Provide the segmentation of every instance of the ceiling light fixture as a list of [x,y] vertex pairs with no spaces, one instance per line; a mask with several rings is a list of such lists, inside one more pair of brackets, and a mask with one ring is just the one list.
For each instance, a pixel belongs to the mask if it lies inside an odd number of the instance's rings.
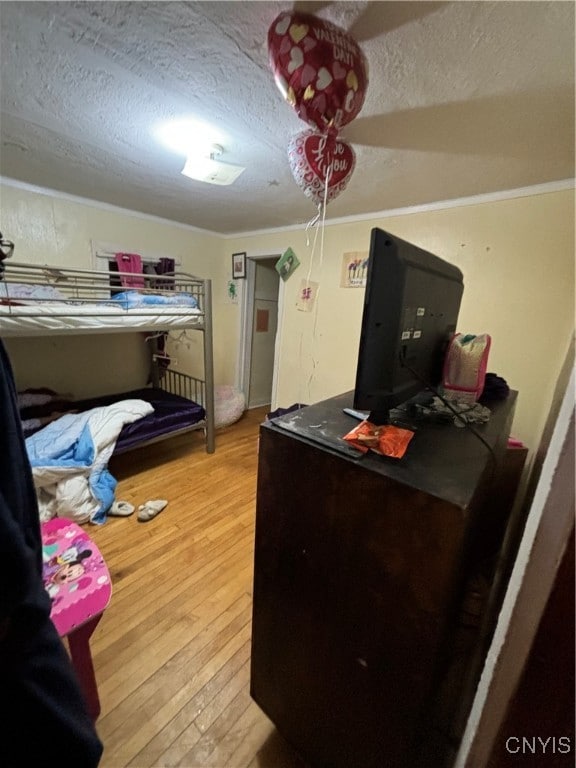
[[226,138],[221,132],[214,129],[210,126],[197,120],[186,119],[164,123],[156,128],[155,133],[157,139],[169,149],[179,154],[187,156],[197,155],[204,156],[209,155],[213,144],[223,142]]
[[231,185],[246,168],[218,161],[223,152],[221,142],[225,141],[225,136],[208,125],[195,120],[179,120],[161,125],[155,131],[156,138],[167,147],[173,151],[186,156],[187,160],[181,174],[198,181],[220,185]]
[[231,185],[246,168],[240,166],[219,162],[217,158],[221,156],[223,149],[220,145],[215,144],[210,147],[208,153],[203,156],[195,153],[189,156],[181,173],[190,178],[199,181],[219,185]]

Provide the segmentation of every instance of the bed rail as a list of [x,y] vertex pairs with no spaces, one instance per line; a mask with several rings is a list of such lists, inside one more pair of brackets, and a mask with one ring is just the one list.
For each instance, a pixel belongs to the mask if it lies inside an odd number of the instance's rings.
[[190,375],[168,368],[163,370],[155,385],[167,392],[189,399],[203,406],[206,413],[205,419],[206,449],[207,453],[213,453],[215,449],[215,422],[214,409],[213,386],[208,387],[205,381]]
[[[29,288],[30,296],[26,296],[26,302],[33,301],[35,292],[40,302],[49,304],[68,300],[76,305],[97,303],[110,305],[115,296],[122,292],[128,295],[132,293],[173,298],[182,293],[193,296],[197,300],[199,310],[203,313],[207,312],[206,301],[206,286],[209,281],[184,272],[176,272],[160,275],[65,268],[48,265],[30,264],[8,261],[4,263],[5,271],[4,277],[0,279],[0,299],[13,298],[16,302]],[[73,315],[75,306],[70,304],[66,313]],[[119,308],[123,305],[118,301]]]
[[194,401],[205,407],[205,382],[195,377],[168,368],[164,370],[159,383],[160,388],[168,392]]
[[[96,333],[149,330],[164,331],[186,327],[203,332],[204,380],[173,371],[164,371],[162,386],[172,392],[201,403],[205,410],[206,451],[210,453],[214,452],[215,440],[211,281],[180,271],[160,275],[80,269],[6,261],[4,276],[0,275],[0,336],[52,336],[57,333],[67,334]],[[131,294],[142,294],[146,297],[161,296],[170,299],[167,315],[175,315],[175,320],[161,314],[153,304],[132,306]],[[54,322],[60,318],[78,318],[78,324]],[[129,323],[115,323],[114,317],[129,318]],[[197,308],[190,307],[189,296],[196,298]],[[114,300],[119,293],[126,294],[127,300]],[[113,315],[112,323],[108,323],[109,315]],[[120,284],[131,280],[130,286]]]

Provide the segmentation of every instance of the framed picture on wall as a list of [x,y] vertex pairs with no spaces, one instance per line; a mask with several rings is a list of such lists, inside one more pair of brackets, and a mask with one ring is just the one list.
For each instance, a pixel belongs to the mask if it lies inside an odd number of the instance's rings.
[[232,254],[232,278],[237,279],[246,278],[246,253],[244,252]]

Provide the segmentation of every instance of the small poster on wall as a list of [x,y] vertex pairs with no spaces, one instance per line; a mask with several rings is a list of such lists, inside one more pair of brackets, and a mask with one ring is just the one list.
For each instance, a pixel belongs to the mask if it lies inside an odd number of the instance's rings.
[[229,280],[227,284],[227,298],[229,303],[238,304],[238,285],[236,280]]
[[351,252],[343,254],[342,262],[341,277],[340,287],[347,288],[357,288],[366,286],[366,280],[368,261],[368,252]]
[[283,280],[285,281],[289,278],[299,265],[300,263],[292,248],[288,248],[275,265],[275,269]]
[[296,307],[299,311],[311,312],[314,306],[316,299],[319,286],[319,283],[303,279],[301,282],[297,300]]
[[256,327],[255,329],[257,333],[267,333],[269,329],[269,314],[270,314],[268,309],[256,309]]
[[232,254],[232,279],[241,279],[246,278],[246,252],[240,252]]

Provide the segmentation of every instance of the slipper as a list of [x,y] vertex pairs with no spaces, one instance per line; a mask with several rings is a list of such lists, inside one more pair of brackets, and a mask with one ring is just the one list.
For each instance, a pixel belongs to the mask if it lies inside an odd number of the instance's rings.
[[135,507],[129,503],[125,501],[118,501],[114,502],[108,512],[108,515],[114,516],[125,517],[133,514]]
[[138,520],[142,522],[146,522],[154,518],[158,514],[167,506],[168,502],[167,500],[160,499],[148,501],[144,504],[139,506]]

